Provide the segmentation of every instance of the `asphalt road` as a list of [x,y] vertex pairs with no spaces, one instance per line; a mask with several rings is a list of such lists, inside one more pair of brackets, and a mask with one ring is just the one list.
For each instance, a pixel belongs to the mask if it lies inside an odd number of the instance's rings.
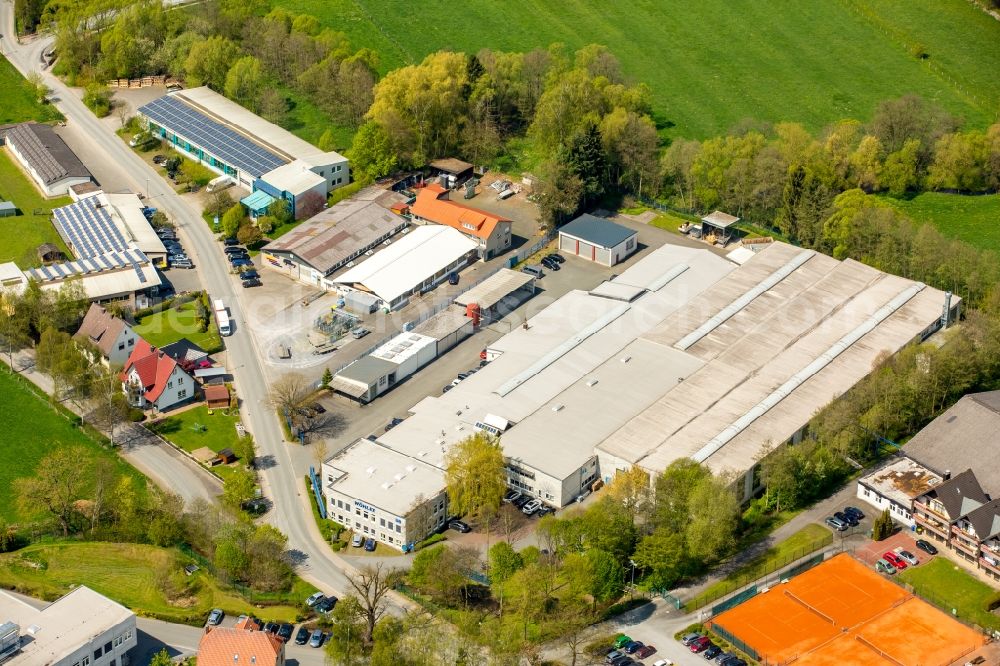
[[[267,406],[268,382],[260,364],[250,331],[245,328],[242,307],[219,245],[193,205],[177,195],[161,176],[86,108],[80,97],[49,72],[43,71],[45,82],[52,90],[51,98],[70,123],[74,124],[88,137],[96,153],[105,155],[104,169],[117,168],[122,182],[130,183],[134,192],[143,192],[148,178],[148,196],[154,206],[164,211],[177,226],[184,246],[193,259],[202,282],[212,298],[223,300],[228,307],[234,324],[234,334],[225,340],[230,364],[242,403],[241,412],[246,424],[255,437],[260,455],[270,456],[275,464],[260,473],[265,495],[272,499],[274,506],[265,519],[286,534],[297,572],[325,592],[342,596],[350,588],[345,570],[350,570],[348,564],[334,555],[324,543],[312,517],[302,478],[306,471],[293,465],[276,416]],[[48,40],[43,38],[22,46],[15,43],[12,4],[3,0],[0,4],[0,23],[3,34],[2,44],[5,55],[23,73],[40,70],[40,56]],[[402,597],[393,596],[393,612],[399,612],[408,604]]]

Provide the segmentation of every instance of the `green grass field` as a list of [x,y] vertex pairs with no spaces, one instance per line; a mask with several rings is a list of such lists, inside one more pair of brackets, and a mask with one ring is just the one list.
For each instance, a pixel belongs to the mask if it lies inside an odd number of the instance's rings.
[[910,567],[896,575],[897,581],[911,585],[917,595],[924,597],[947,612],[954,609],[958,618],[966,622],[973,623],[985,628],[996,630],[1000,628],[1000,618],[988,609],[1000,601],[1000,592],[979,580],[943,556],[939,556],[918,567]]
[[6,58],[0,56],[0,90],[3,90],[3,102],[0,106],[0,125],[5,124],[34,120],[43,122],[62,119],[62,116],[55,107],[49,104],[40,104],[36,99],[28,83]]
[[238,438],[235,428],[235,423],[240,420],[238,416],[225,415],[221,410],[215,410],[210,416],[206,406],[202,405],[150,424],[150,429],[168,439],[186,451],[191,452],[199,448],[206,447],[216,452],[224,448],[232,448],[236,445]]
[[[207,572],[200,571],[188,578],[181,569],[192,561],[179,551],[140,544],[57,542],[31,545],[19,551],[0,556],[0,586],[47,599],[57,598],[77,585],[85,585],[127,606],[140,615],[155,617],[169,621],[200,625],[212,608],[221,608],[228,614],[253,613],[268,620],[295,621],[302,601],[315,589],[299,579],[279,603],[260,608],[235,592],[223,589]],[[260,603],[261,599],[254,595],[253,603]]]
[[830,544],[833,538],[831,531],[820,524],[809,524],[776,545],[731,573],[725,578],[708,587],[700,594],[687,601],[686,608],[696,609],[717,598],[791,563],[796,560]]
[[[868,119],[879,100],[915,92],[966,118],[969,125],[982,127],[996,119],[1000,92],[1000,24],[964,0],[938,0],[932,3],[901,3],[894,0],[835,0],[806,3],[783,0],[769,3],[719,0],[668,0],[610,3],[597,0],[567,0],[556,3],[514,0],[499,4],[485,0],[472,0],[448,9],[415,6],[405,0],[276,0],[292,12],[312,14],[332,29],[346,32],[355,46],[373,48],[380,56],[380,70],[387,71],[444,48],[476,53],[482,47],[519,52],[559,42],[574,50],[589,43],[605,44],[620,58],[627,76],[650,86],[658,116],[675,124],[673,136],[703,137],[718,134],[744,118],[799,121],[813,129],[845,117]],[[922,43],[930,58],[921,61],[910,53],[914,43]]]
[[1000,195],[971,196],[928,192],[916,196],[908,200],[899,200],[886,197],[884,199],[918,223],[931,223],[945,236],[962,240],[978,248],[1000,251]]
[[87,434],[74,426],[47,402],[47,397],[25,380],[14,376],[3,365],[0,371],[0,421],[4,426],[0,429],[0,518],[12,522],[28,518],[20,513],[12,486],[15,479],[32,475],[39,462],[49,452],[59,446],[80,446],[87,451],[90,461],[101,459],[111,461],[118,474],[127,474],[132,476],[145,488],[145,479],[141,474]]
[[[68,255],[67,248],[50,221],[50,210],[73,202],[67,197],[46,200],[27,178],[7,151],[0,149],[0,200],[11,200],[19,209],[19,215],[0,219],[0,262],[15,261],[21,269],[40,265],[36,252],[37,247],[43,243],[53,243]],[[35,215],[36,210],[41,214]]]
[[153,346],[162,347],[185,338],[207,352],[211,353],[222,348],[222,343],[213,317],[206,332],[200,332],[197,320],[197,306],[195,302],[189,302],[180,306],[145,316],[133,329]]

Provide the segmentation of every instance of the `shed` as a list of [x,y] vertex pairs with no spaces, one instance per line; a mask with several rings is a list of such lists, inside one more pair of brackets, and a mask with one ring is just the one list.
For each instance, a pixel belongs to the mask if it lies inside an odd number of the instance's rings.
[[61,261],[65,259],[64,253],[55,245],[51,243],[42,243],[37,249],[37,255],[40,262],[47,263]]
[[211,384],[203,387],[206,402],[209,409],[224,409],[229,407],[230,403],[230,396],[227,387],[223,384]]
[[218,464],[226,464],[234,462],[237,460],[237,457],[233,451],[229,448],[224,448],[219,451],[216,459]]
[[430,162],[431,173],[433,176],[442,175],[447,175],[448,187],[453,188],[461,184],[473,175],[473,165],[467,162],[454,158],[443,158]]
[[584,258],[611,267],[622,261],[637,249],[637,232],[606,219],[587,214],[583,214],[559,229],[559,249],[564,252]]
[[741,219],[739,218],[719,211],[715,211],[701,218],[702,226],[702,237],[711,243],[717,243],[725,246],[731,240],[733,233],[733,226]]
[[0,201],[0,217],[7,217],[16,216],[17,212],[17,209],[14,203],[9,201]]
[[249,195],[241,199],[240,203],[247,208],[251,217],[256,218],[267,214],[268,208],[277,200],[267,193],[260,190],[257,190]]

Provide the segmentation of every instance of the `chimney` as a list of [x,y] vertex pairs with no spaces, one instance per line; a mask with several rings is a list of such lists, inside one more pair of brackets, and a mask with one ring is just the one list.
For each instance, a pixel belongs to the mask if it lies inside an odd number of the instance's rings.
[[947,481],[951,479],[951,472],[950,470],[946,470],[943,475],[943,481]]

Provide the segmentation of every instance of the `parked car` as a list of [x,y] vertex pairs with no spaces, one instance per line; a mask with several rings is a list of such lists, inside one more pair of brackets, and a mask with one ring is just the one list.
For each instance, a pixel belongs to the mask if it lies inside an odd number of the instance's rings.
[[640,641],[632,641],[624,646],[623,650],[626,654],[633,655],[639,649],[645,645]]
[[448,277],[448,281],[450,285],[459,285],[459,276],[458,272],[452,271]]
[[936,547],[928,541],[920,539],[915,542],[916,547],[930,555],[936,555],[938,551]]
[[686,646],[690,645],[693,641],[698,639],[702,637],[702,634],[693,632],[683,635],[680,640],[681,644]]
[[703,653],[703,657],[708,660],[711,660],[718,656],[723,650],[718,646],[713,644],[709,647]]
[[355,339],[359,339],[364,337],[370,333],[369,329],[362,327],[357,327],[351,330],[351,334]]
[[534,499],[529,496],[523,495],[513,502],[513,505],[519,509],[524,509],[522,508]]
[[619,650],[632,641],[633,639],[627,635],[623,634],[618,636],[615,640],[613,644],[615,649]]
[[368,537],[365,541],[364,550],[368,552],[374,552],[376,549],[376,541],[372,538]]
[[688,644],[689,650],[693,653],[699,653],[705,651],[712,644],[710,639],[706,636],[702,636]]
[[296,634],[295,639],[295,643],[298,645],[305,645],[309,640],[310,632],[305,626],[301,626]]
[[521,511],[526,515],[532,515],[538,511],[542,504],[541,500],[537,499],[533,499],[528,502],[522,507],[521,506]]
[[907,568],[906,562],[899,558],[894,552],[889,551],[883,554],[882,559],[887,561],[894,566],[897,570],[901,570]]
[[309,643],[310,647],[315,648],[320,648],[323,644],[325,637],[325,635],[323,631],[319,629],[315,629],[312,633]]
[[630,666],[636,663],[632,658],[627,655],[623,654],[610,663],[610,666]]
[[647,658],[656,652],[656,647],[649,645],[644,645],[635,651],[634,656],[640,659],[644,659]]
[[335,596],[328,596],[314,607],[316,611],[326,614],[332,611],[338,600]]
[[282,623],[279,627],[277,633],[277,637],[284,642],[288,642],[292,637],[294,629],[293,625],[288,623]]
[[470,526],[464,522],[458,519],[453,519],[448,522],[448,527],[452,529],[461,533],[468,533],[472,531]]
[[225,246],[229,247],[239,245],[240,243],[237,238],[233,237],[228,237],[223,240]]
[[521,493],[517,491],[513,490],[508,490],[503,497],[502,500],[503,503],[511,503],[519,497],[520,497]]
[[176,268],[189,269],[193,269],[194,265],[190,259],[184,259],[182,260],[178,260],[170,263],[171,267]]
[[276,634],[280,628],[280,624],[276,622],[270,621],[264,624],[263,631],[266,633]]
[[832,528],[838,531],[843,531],[848,529],[849,525],[834,516],[825,518],[825,523]]
[[625,656],[623,652],[619,650],[615,649],[606,655],[605,660],[606,663],[611,664],[615,660],[623,656]]
[[451,390],[455,386],[452,384],[451,384],[444,386],[442,389],[442,394],[447,392]]
[[544,277],[544,273],[539,266],[526,266],[521,268],[521,271],[532,276],[537,279]]
[[354,534],[352,541],[352,547],[361,547],[363,544],[363,537],[359,534]]
[[673,666],[673,662],[667,659],[662,659],[655,662],[654,662],[653,666]]
[[403,419],[393,417],[390,421],[385,427],[386,431],[390,430],[403,422]]
[[888,575],[893,575],[896,571],[895,567],[887,561],[883,559],[880,559],[874,563],[874,569],[880,573],[884,573]]
[[319,403],[315,402],[310,405],[311,409],[318,414],[326,413],[326,409]]
[[865,514],[859,509],[852,506],[848,506],[843,509],[843,513],[849,516],[853,516],[855,520],[859,521],[865,518]]
[[545,267],[555,272],[560,270],[560,264],[554,260],[550,259],[547,257],[542,259],[540,263]]
[[215,626],[219,625],[225,617],[224,611],[220,609],[213,609],[209,614],[207,621],[207,625]]
[[537,514],[539,518],[543,517],[547,515],[554,514],[556,510],[554,508],[544,504],[539,508]]
[[243,280],[240,285],[244,288],[249,288],[262,286],[261,280],[254,278],[255,279]]
[[152,161],[155,165],[161,165],[166,162],[166,158],[163,154],[158,154],[153,156]]
[[310,608],[314,606],[326,596],[321,592],[316,592],[308,597],[306,601],[306,605]]
[[897,553],[899,558],[911,566],[915,566],[919,564],[918,558],[912,553],[906,550],[902,550]]
[[835,512],[834,517],[843,522],[847,524],[851,527],[854,527],[858,525],[858,521],[849,516],[842,512]]
[[549,254],[546,258],[549,258],[561,264],[561,263],[565,262],[565,258],[561,255],[554,252]]
[[255,269],[251,269],[240,273],[240,279],[245,280],[256,279],[260,277],[260,275]]
[[232,268],[238,268],[244,266],[249,266],[253,263],[248,259],[242,259],[242,258],[231,262]]
[[248,250],[246,248],[239,245],[227,245],[224,247],[224,251],[227,255],[248,253]]

